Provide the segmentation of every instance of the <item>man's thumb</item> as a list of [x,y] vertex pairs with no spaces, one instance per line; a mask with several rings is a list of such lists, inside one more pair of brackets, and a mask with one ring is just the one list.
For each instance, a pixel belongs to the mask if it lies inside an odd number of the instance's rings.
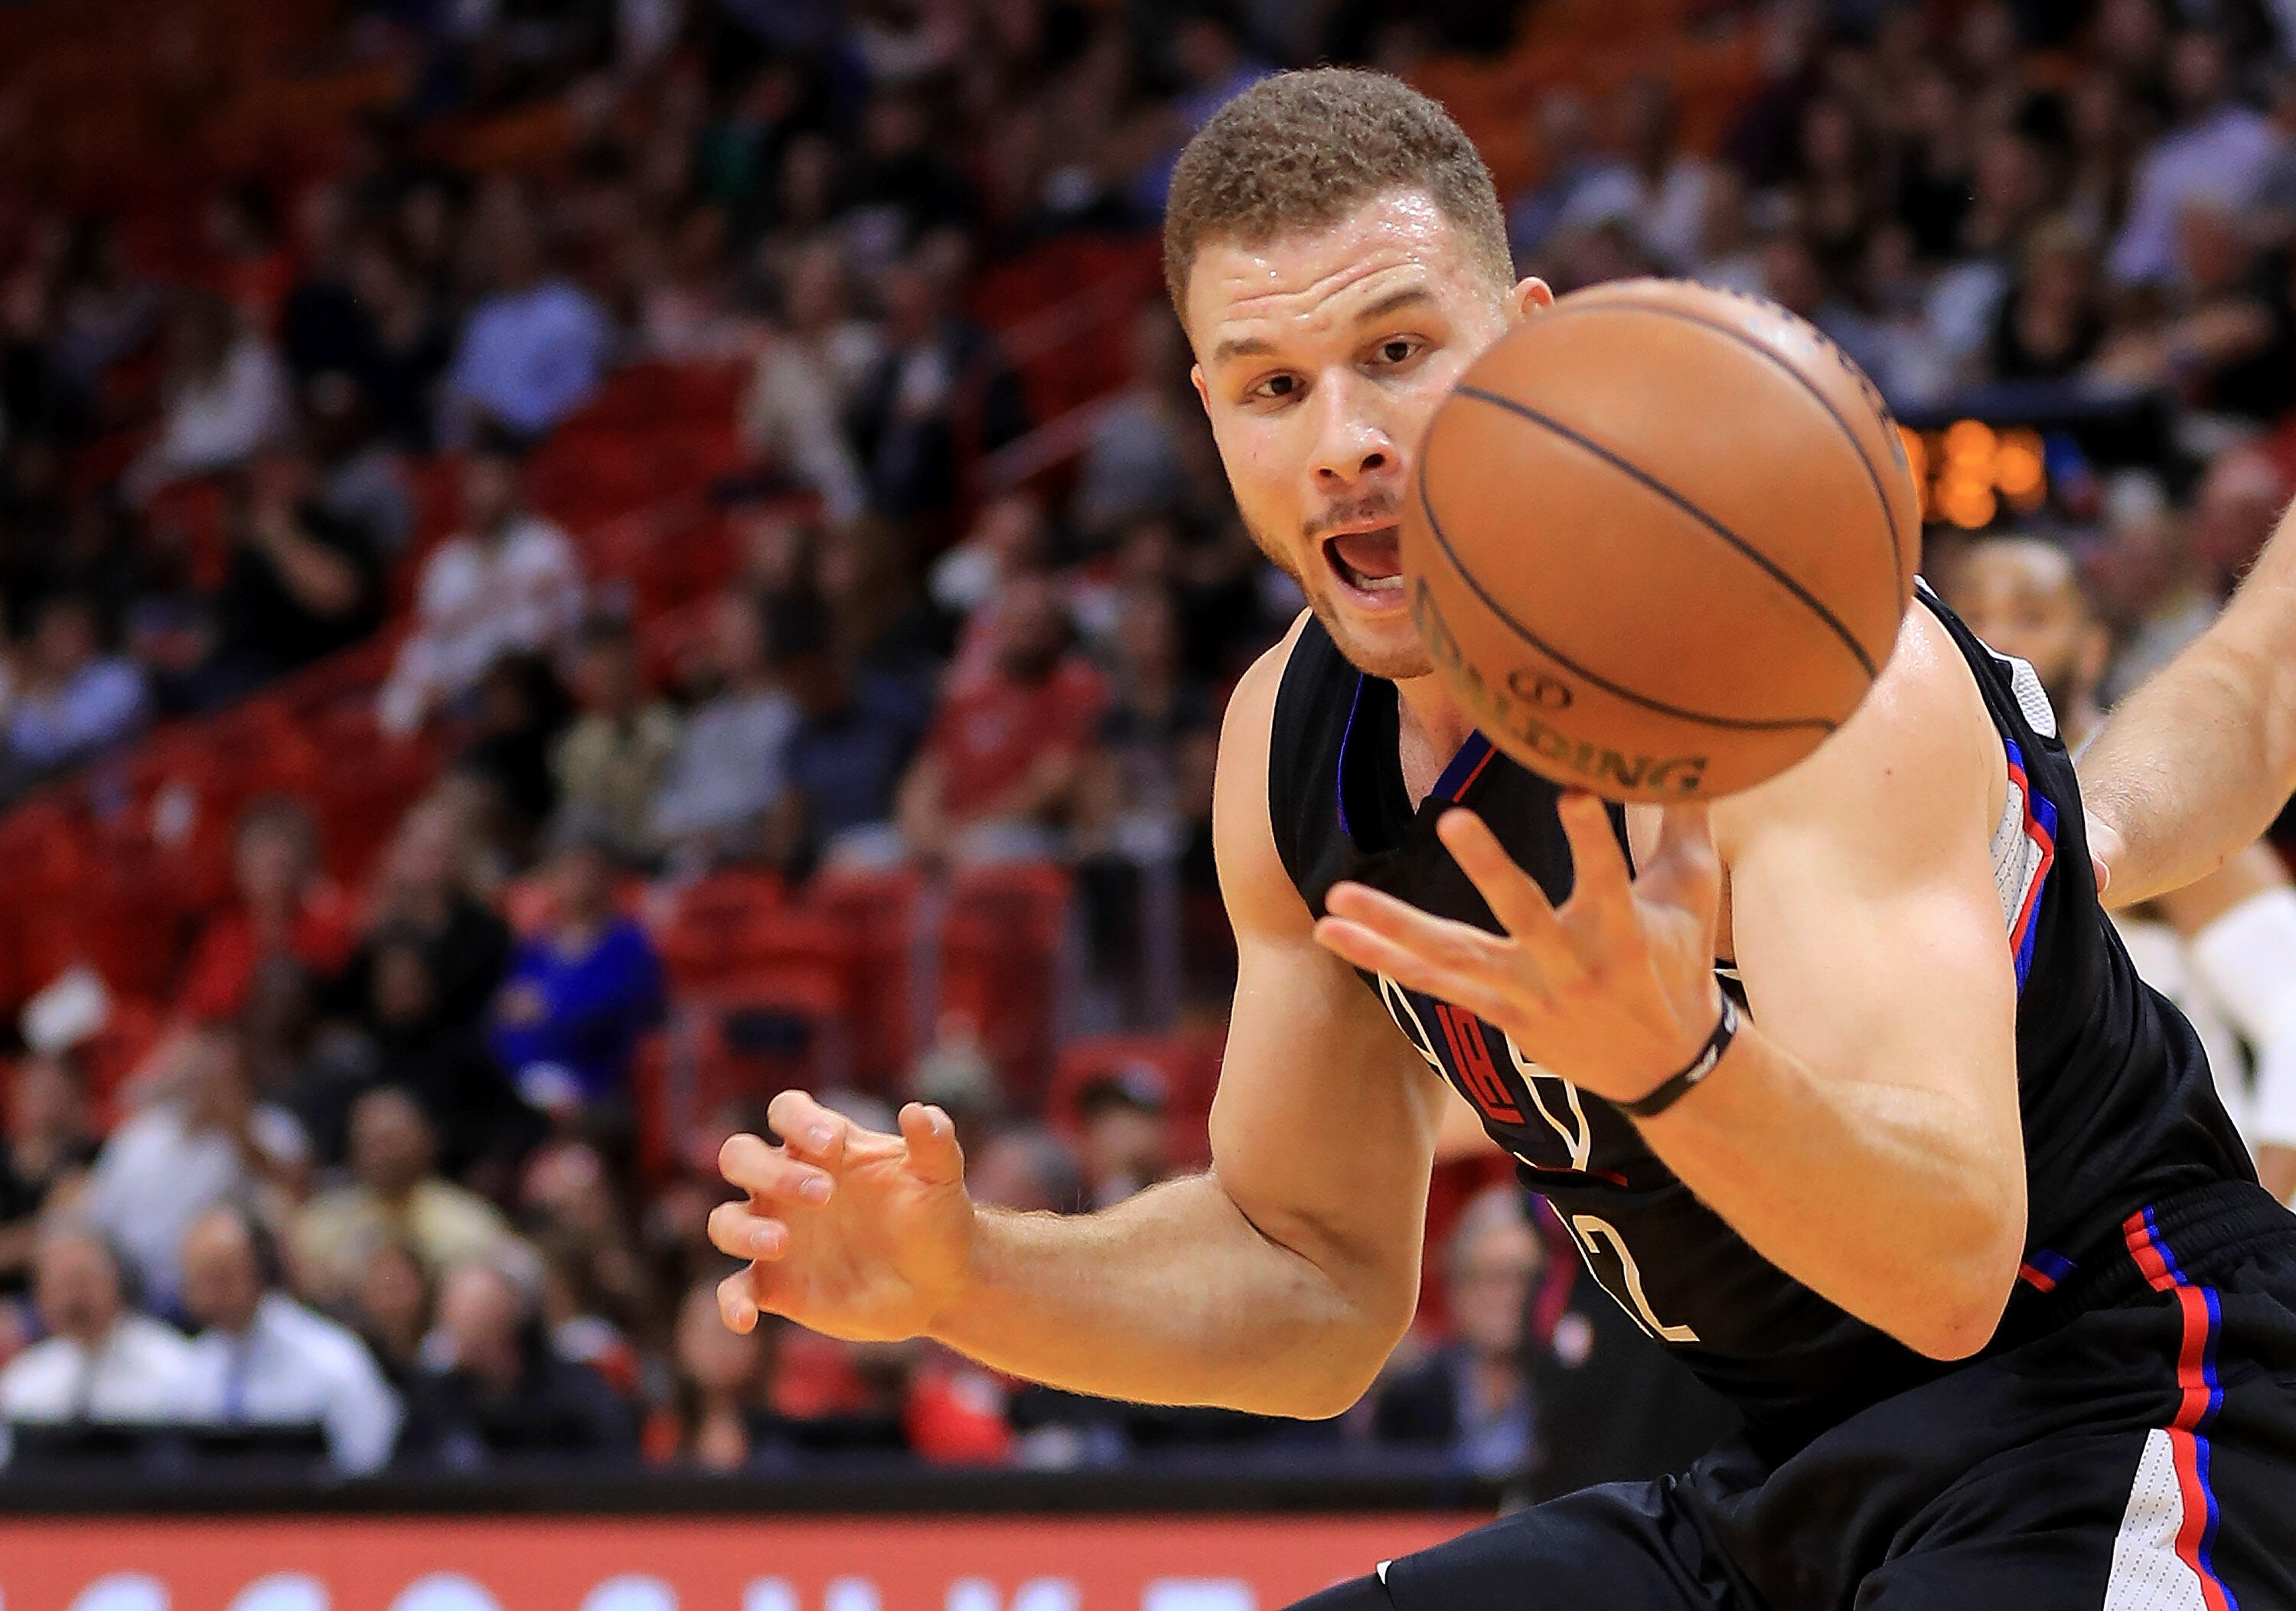
[[955,1185],[963,1179],[963,1158],[952,1119],[938,1106],[913,1102],[902,1107],[898,1122],[907,1147],[907,1163],[911,1173],[930,1185]]

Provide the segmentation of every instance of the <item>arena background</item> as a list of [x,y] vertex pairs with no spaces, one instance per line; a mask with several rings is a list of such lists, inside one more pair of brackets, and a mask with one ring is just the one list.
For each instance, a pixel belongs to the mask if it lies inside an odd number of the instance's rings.
[[1421,1322],[1364,1404],[1320,1426],[1101,1403],[1012,1384],[936,1349],[725,1334],[709,1303],[715,1147],[797,1081],[873,1124],[915,1095],[956,1114],[983,1198],[1076,1212],[1202,1163],[1233,958],[1209,855],[1210,759],[1225,693],[1299,604],[1238,527],[1160,287],[1156,227],[1170,162],[1193,127],[1266,71],[1318,61],[1374,63],[1441,97],[1483,146],[1523,269],[1561,290],[1654,271],[1767,295],[1816,320],[1869,370],[1908,426],[1939,578],[1974,531],[2028,530],[2071,552],[2113,640],[2106,691],[2126,688],[2206,623],[2288,499],[2296,469],[2296,15],[2280,0],[6,0],[0,34],[0,1029],[10,1068],[0,1171],[0,1604],[13,1611],[733,1607],[749,1611],[1263,1611],[1530,1496],[1682,1461],[1720,1421],[1577,1272],[1568,1242],[1472,1147],[1439,1166]]

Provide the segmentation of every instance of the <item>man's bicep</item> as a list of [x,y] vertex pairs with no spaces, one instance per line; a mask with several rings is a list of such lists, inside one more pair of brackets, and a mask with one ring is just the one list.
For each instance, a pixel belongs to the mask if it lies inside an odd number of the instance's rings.
[[1420,1248],[1443,1089],[1352,971],[1310,942],[1264,945],[1243,958],[1210,1130],[1214,1171],[1229,1197],[1261,1233],[1310,1261],[1363,1300],[1406,1305],[1415,1299]]
[[2014,1123],[2015,974],[1989,846],[2006,760],[1975,687],[1949,643],[1920,631],[1909,636],[1868,705],[1797,771],[1717,813],[1730,874],[1734,949],[1757,1023],[1784,1048],[1818,1072],[1956,1091],[1980,1104],[1990,1124]]
[[1277,851],[1268,809],[1269,736],[1288,642],[1257,663],[1240,684],[1223,727],[1215,790],[1214,833],[1221,889],[1238,941],[1238,982],[1210,1131],[1214,1171],[1229,1196],[1263,1234],[1316,1262],[1335,1279],[1415,1292],[1418,1253],[1441,1089],[1352,970],[1313,941],[1311,916]]

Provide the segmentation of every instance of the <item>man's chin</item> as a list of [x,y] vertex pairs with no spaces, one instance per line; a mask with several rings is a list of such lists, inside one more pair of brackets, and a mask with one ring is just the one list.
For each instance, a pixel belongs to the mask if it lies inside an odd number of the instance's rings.
[[1364,674],[1390,681],[1405,681],[1429,675],[1434,668],[1407,616],[1374,624],[1358,621],[1351,612],[1325,596],[1310,599],[1314,612],[1347,662]]

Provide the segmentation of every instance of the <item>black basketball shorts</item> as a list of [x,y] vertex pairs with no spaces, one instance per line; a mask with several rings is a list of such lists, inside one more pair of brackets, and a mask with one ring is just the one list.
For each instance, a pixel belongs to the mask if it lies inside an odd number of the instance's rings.
[[1765,1466],[1742,1440],[1726,1443],[1678,1479],[1592,1488],[1526,1510],[1300,1603],[1295,1611],[2296,1611],[2296,1219],[2252,1186],[2215,1186],[2137,1212],[2069,1278],[2038,1334],[1849,1417],[1780,1462]]

